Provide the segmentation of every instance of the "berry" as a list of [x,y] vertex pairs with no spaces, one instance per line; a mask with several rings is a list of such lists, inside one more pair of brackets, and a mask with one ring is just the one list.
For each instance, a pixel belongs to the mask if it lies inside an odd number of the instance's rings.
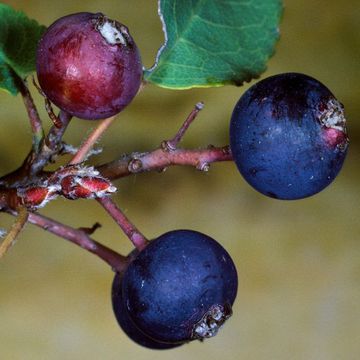
[[136,327],[131,319],[123,301],[122,296],[122,278],[121,274],[117,273],[114,278],[112,289],[112,299],[113,309],[114,313],[119,325],[129,338],[138,344],[147,348],[161,350],[165,349],[169,349],[180,346],[178,344],[171,344],[161,343],[154,340],[150,338],[143,333]]
[[306,75],[297,73],[286,73],[267,78],[259,82],[246,91],[237,103],[232,115],[230,129],[230,146],[234,160],[240,172],[248,183],[261,193],[279,199],[298,199],[307,197],[319,192],[331,183],[340,171],[347,153],[348,143],[343,107],[336,99],[329,89],[318,81]]
[[138,48],[124,25],[109,19],[104,15],[100,13],[95,14],[82,12],[60,18],[49,27],[39,42],[37,52],[37,75],[42,90],[53,103],[63,110],[74,116],[85,119],[101,119],[115,115],[128,105],[136,94],[140,86],[142,77],[142,66]]
[[160,342],[177,343],[214,336],[225,321],[231,314],[231,307],[235,299],[237,291],[237,275],[234,263],[224,248],[213,239],[199,232],[187,230],[178,230],[166,233],[151,242],[135,259],[129,266],[124,275],[123,282],[123,301],[135,326],[148,336]]

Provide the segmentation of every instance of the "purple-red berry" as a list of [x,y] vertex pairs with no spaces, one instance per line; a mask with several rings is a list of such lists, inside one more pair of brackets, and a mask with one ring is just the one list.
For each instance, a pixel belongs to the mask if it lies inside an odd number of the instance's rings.
[[74,116],[85,119],[101,119],[115,115],[125,108],[135,96],[140,86],[142,78],[142,64],[138,49],[127,28],[116,21],[111,20],[101,13],[94,14],[82,12],[60,18],[49,27],[39,42],[37,52],[37,72],[38,80],[43,91],[50,100],[61,109]]

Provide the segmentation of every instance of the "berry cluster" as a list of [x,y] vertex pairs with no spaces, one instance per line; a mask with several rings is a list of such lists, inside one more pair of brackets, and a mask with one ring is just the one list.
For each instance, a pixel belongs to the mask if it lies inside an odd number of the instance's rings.
[[[237,272],[231,257],[219,243],[207,235],[191,230],[177,230],[168,232],[148,242],[107,197],[117,189],[97,170],[78,164],[85,160],[79,151],[75,160],[51,174],[32,164],[30,170],[38,176],[36,184],[29,182],[16,189],[18,203],[10,209],[15,212],[20,204],[31,210],[35,210],[60,195],[72,200],[82,198],[97,199],[118,223],[137,248],[117,267],[112,288],[112,306],[119,325],[130,338],[142,346],[154,349],[170,349],[191,341],[213,337],[231,315],[238,288]],[[230,147],[216,152],[209,147],[207,154],[233,159],[242,175],[251,186],[263,194],[278,199],[301,199],[321,191],[333,181],[342,167],[348,149],[348,141],[343,107],[323,84],[307,75],[296,73],[286,73],[267,78],[257,83],[244,93],[234,108],[230,125]],[[143,69],[138,49],[127,28],[102,14],[78,13],[60,18],[47,29],[39,43],[37,53],[37,75],[41,90],[48,103],[52,102],[61,109],[62,117],[57,118],[54,132],[47,143],[59,138],[72,116],[90,120],[109,118],[123,110],[136,95],[141,85]],[[164,143],[157,153],[161,159],[157,164],[140,160],[140,156],[130,159],[125,171],[138,172],[146,170],[145,165],[158,169],[168,154],[177,154],[180,164],[185,164],[185,158],[176,147],[183,134],[202,106],[200,102],[175,138]],[[60,235],[73,241],[80,232],[82,237],[77,243],[92,252],[100,254],[112,265],[120,255],[88,239],[82,231],[64,228]],[[31,220],[54,232],[61,227],[53,222],[49,223],[33,214]],[[38,164],[45,164],[52,157],[41,152],[29,158],[38,160]],[[200,170],[208,169],[208,159],[195,162]]]
[[[124,272],[116,273],[113,284],[112,295],[113,309],[119,324],[128,336],[141,345],[156,349],[172,348],[192,340],[213,337],[232,313],[232,308],[237,292],[237,275],[234,263],[224,248],[213,239],[201,233],[188,230],[180,230],[167,233],[152,241],[136,255]],[[70,115],[91,120],[113,116],[128,105],[138,90],[141,82],[142,66],[137,48],[126,27],[102,14],[78,13],[60,19],[50,26],[39,42],[37,54],[37,74],[41,89],[45,97]],[[109,182],[91,169],[83,172],[79,167],[68,167],[57,172],[50,179],[56,179],[57,190],[46,194],[40,205],[60,194],[70,199],[100,197],[114,191]],[[35,187],[23,191],[23,203],[30,207],[40,207],[38,199],[44,192]],[[173,147],[163,151],[176,150],[176,139],[167,142]]]
[[[312,195],[320,191],[332,181],[340,170],[345,157],[348,143],[342,106],[327,88],[315,79],[302,74],[289,73],[271,77],[257,83],[241,97],[233,112],[230,129],[231,151],[240,172],[253,187],[264,194],[279,199],[297,199]],[[214,240],[203,234],[188,229],[169,232],[150,242],[134,259],[123,274],[116,274],[113,284],[112,299],[115,315],[121,327],[133,340],[146,347],[160,349],[171,348],[194,339],[202,339],[214,336],[231,313],[231,309],[237,293],[237,275],[234,264],[227,252]],[[59,107],[80,118],[93,119],[109,117],[121,111],[135,95],[140,85],[142,68],[137,48],[126,27],[100,14],[79,13],[61,18],[50,27],[39,43],[37,58],[37,71],[40,85],[47,97]]]

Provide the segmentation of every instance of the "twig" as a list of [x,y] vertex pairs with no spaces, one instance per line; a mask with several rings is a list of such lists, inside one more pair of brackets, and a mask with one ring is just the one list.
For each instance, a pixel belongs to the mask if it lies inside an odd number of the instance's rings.
[[62,125],[61,127],[53,126],[51,128],[46,138],[45,142],[48,148],[53,151],[56,151],[61,143],[62,138],[69,124],[72,117],[70,114],[62,110],[60,110],[58,117]]
[[89,136],[81,146],[73,158],[69,163],[69,165],[75,165],[75,164],[83,162],[86,158],[91,149],[101,136],[109,127],[115,119],[115,115],[102,121],[101,122],[92,132]]
[[37,226],[58,236],[68,240],[73,243],[90,252],[95,254],[111,266],[114,271],[121,272],[127,268],[128,263],[128,259],[120,254],[90,238],[85,232],[71,227],[39,214],[33,213],[29,213],[28,221]]
[[[218,147],[210,146],[208,148],[202,149],[177,149],[173,151],[165,151],[162,147],[146,153],[135,153],[123,156],[120,159],[95,167],[105,179],[113,180],[132,175],[132,174],[150,171],[160,171],[171,166],[192,166],[202,171],[208,171],[211,163],[226,161],[233,161],[229,146]],[[3,186],[0,186],[0,210],[10,208],[15,209],[18,205],[18,197],[15,189]],[[8,181],[8,179],[21,181],[21,175],[25,176],[20,171],[18,175],[14,172],[0,179],[5,185]],[[43,172],[44,179],[53,176],[55,172]]]
[[8,234],[6,235],[5,239],[1,242],[0,247],[0,259],[5,255],[10,248],[12,246],[13,246],[19,233],[20,233],[27,221],[29,214],[26,209],[27,208],[21,207],[19,210],[18,215]]
[[89,227],[81,227],[77,229],[81,231],[82,231],[89,235],[92,235],[97,229],[101,228],[102,225],[100,223],[96,222],[93,226]]
[[53,157],[61,150],[62,138],[72,117],[71,115],[64,111],[60,111],[58,118],[61,124],[60,127],[53,125],[50,130],[46,137],[41,150],[39,154],[31,162],[31,169],[30,174],[34,175],[40,172],[48,163],[51,159]]
[[148,240],[144,236],[130,221],[111,199],[111,198],[107,197],[104,197],[96,199],[105,209],[111,216],[138,250],[144,249],[148,243]]
[[55,127],[60,128],[61,128],[62,124],[62,123],[59,117],[55,115],[51,102],[45,93],[37,83],[34,77],[34,75],[32,78],[33,84],[36,88],[38,91],[40,95],[44,97],[45,105],[45,109],[48,114],[49,117],[53,123]]
[[185,134],[186,131],[197,116],[199,112],[203,109],[204,106],[204,102],[200,102],[196,104],[194,108],[188,116],[183,124],[174,137],[170,140],[164,141],[162,146],[166,149],[170,151],[174,150],[178,147],[177,146]]
[[26,108],[29,118],[33,136],[33,150],[35,153],[39,153],[41,141],[44,137],[44,132],[41,120],[38,112],[30,92],[28,88],[25,80],[19,79],[19,89],[23,99],[24,104]]
[[59,128],[52,126],[46,138],[42,140],[38,154],[32,149],[27,156],[20,167],[0,178],[0,182],[9,186],[14,183],[18,184],[21,183],[23,184],[27,182],[34,176],[42,172],[44,168],[50,161],[53,157],[61,152],[62,142],[62,138],[69,123],[72,117],[71,115],[61,110],[58,117],[63,125]]
[[47,112],[49,117],[53,124],[56,128],[61,128],[62,126],[62,122],[60,118],[56,115],[53,109],[52,105],[50,101],[46,96],[45,99],[45,108]]
[[105,178],[112,180],[130,175],[136,173],[156,170],[157,171],[162,170],[170,166],[179,165],[186,165],[195,167],[200,170],[207,171],[211,163],[225,161],[233,161],[229,146],[217,147],[210,146],[205,149],[178,149],[171,151],[166,151],[161,148],[156,149],[150,152],[144,153],[134,153],[123,157],[117,160],[95,167]]

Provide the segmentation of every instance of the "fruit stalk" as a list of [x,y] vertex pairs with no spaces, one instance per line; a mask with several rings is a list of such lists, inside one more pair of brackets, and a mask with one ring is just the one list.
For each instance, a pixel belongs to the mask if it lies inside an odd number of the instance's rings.
[[125,215],[109,197],[104,197],[96,199],[104,208],[121,228],[126,235],[138,250],[142,250],[148,245],[148,240],[144,236],[130,221]]
[[92,132],[89,136],[83,143],[73,158],[69,163],[69,165],[74,165],[83,162],[86,158],[91,149],[103,134],[110,126],[113,122],[115,118],[115,116],[109,118],[102,121],[101,122]]

